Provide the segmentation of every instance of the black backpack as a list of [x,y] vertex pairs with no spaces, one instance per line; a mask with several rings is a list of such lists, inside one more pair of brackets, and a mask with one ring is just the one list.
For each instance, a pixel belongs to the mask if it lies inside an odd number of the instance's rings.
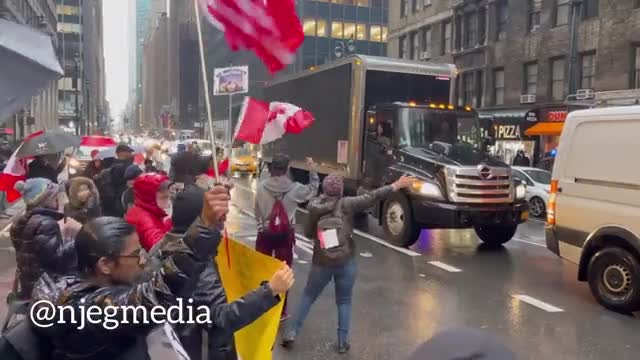
[[116,196],[113,186],[112,181],[111,168],[102,170],[95,178],[95,183],[99,193],[100,197],[103,201],[107,200],[113,201]]
[[321,265],[335,266],[342,265],[353,256],[354,248],[351,235],[344,232],[344,217],[342,211],[342,201],[338,200],[333,211],[322,216],[317,224],[317,233],[314,239],[314,256]]

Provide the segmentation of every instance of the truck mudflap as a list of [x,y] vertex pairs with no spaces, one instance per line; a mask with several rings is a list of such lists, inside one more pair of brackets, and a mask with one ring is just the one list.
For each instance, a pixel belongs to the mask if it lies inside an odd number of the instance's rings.
[[511,204],[472,205],[436,202],[420,199],[414,199],[412,202],[414,221],[428,228],[446,228],[453,229],[470,228],[477,225],[516,225],[525,222],[529,217],[527,201],[521,201]]

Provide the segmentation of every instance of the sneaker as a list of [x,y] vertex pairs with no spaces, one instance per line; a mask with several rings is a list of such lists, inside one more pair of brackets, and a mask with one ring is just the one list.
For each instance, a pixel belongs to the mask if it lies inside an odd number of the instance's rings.
[[281,344],[282,347],[287,348],[292,348],[295,342],[295,340],[296,336],[294,332],[288,332],[287,334],[283,336]]
[[345,342],[338,345],[338,349],[337,350],[339,354],[346,354],[350,349],[350,344],[346,342]]

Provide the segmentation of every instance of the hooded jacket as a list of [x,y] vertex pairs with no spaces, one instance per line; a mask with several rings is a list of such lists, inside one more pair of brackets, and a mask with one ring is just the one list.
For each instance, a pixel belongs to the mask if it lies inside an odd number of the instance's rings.
[[[341,207],[343,230],[345,234],[352,234],[353,230],[353,223],[354,215],[371,207],[379,200],[384,198],[390,194],[394,189],[390,186],[385,186],[360,196],[338,198],[322,195],[311,201],[308,207],[309,212],[309,216],[305,226],[305,236],[314,240],[314,250],[312,258],[313,265],[328,266],[342,265],[340,264],[335,264],[329,259],[324,258],[319,250],[320,244],[317,234],[317,224],[323,216],[334,211],[335,208],[339,203]],[[349,244],[352,248],[351,254],[355,254],[355,244],[351,235],[349,238]]]
[[[237,360],[234,337],[234,333],[253,322],[279,303],[280,297],[274,295],[266,283],[242,297],[232,302],[228,303],[216,262],[210,260],[198,279],[195,291],[192,296],[195,306],[205,305],[211,309],[211,323],[207,329],[209,342],[209,353],[208,360]],[[178,329],[181,342],[192,359],[202,359],[202,327],[194,324],[183,324]],[[186,235],[179,232],[174,228],[157,244],[153,248],[149,254],[152,259],[162,258],[163,249],[172,248],[175,244],[179,244]],[[223,237],[216,237],[211,244],[211,252],[205,255],[211,259],[217,257],[217,249]],[[156,261],[153,266],[157,267],[161,264]]]
[[24,215],[20,216],[11,228],[10,233],[12,243],[16,251],[17,271],[20,287],[19,295],[21,299],[29,299],[34,285],[43,273],[64,274],[76,268],[76,255],[74,241],[64,241],[58,222],[63,219],[64,215],[54,210],[45,208],[36,208],[27,211]]
[[[100,199],[98,190],[93,181],[88,178],[82,177],[77,177],[70,180],[68,194],[69,202],[65,204],[64,211],[65,216],[70,217],[83,224],[84,224],[90,220],[101,216]],[[89,189],[91,194],[87,202],[82,202],[78,197],[78,193],[82,185],[86,185]]]
[[[43,301],[58,306],[77,308],[82,305],[88,309],[95,306],[103,308],[108,305],[120,308],[145,308],[149,314],[154,306],[160,306],[166,309],[177,304],[177,298],[189,298],[194,290],[199,274],[211,260],[207,255],[212,251],[213,239],[220,237],[219,231],[206,228],[200,221],[196,221],[185,235],[179,241],[168,244],[159,251],[160,255],[161,271],[156,271],[146,274],[147,278],[130,285],[121,285],[106,287],[101,287],[87,279],[83,274],[74,274],[57,277],[43,276],[38,282],[34,291],[34,306]],[[106,322],[86,322],[84,328],[79,330],[78,325],[70,320],[68,311],[58,315],[66,316],[66,322],[52,321],[51,326],[36,329],[53,347],[48,359],[57,360],[109,360],[116,359],[134,347],[158,325],[153,322],[133,322],[130,311],[116,313],[111,319],[117,321],[117,326],[110,330],[105,329]]]
[[269,219],[276,197],[281,199],[289,218],[291,224],[294,223],[295,214],[298,204],[304,203],[308,201],[317,194],[319,186],[319,178],[317,172],[311,171],[309,174],[309,184],[305,185],[292,181],[287,175],[277,176],[271,176],[263,180],[258,184],[254,206],[254,211],[258,224],[258,230],[262,230],[267,226]]
[[156,195],[162,184],[170,179],[165,175],[149,173],[139,176],[134,183],[134,206],[129,210],[125,216],[125,220],[136,228],[136,231],[140,238],[141,246],[148,251],[158,242],[162,239],[172,226],[171,220],[165,210],[160,208],[156,201]]

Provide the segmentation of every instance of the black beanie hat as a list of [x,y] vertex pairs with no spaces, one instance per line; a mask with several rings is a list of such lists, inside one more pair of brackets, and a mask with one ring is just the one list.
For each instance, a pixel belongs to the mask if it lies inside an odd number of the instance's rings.
[[173,228],[170,232],[177,233],[186,233],[188,229],[195,221],[201,213],[203,207],[205,191],[197,186],[188,186],[185,190],[176,195],[173,205],[172,216]]

